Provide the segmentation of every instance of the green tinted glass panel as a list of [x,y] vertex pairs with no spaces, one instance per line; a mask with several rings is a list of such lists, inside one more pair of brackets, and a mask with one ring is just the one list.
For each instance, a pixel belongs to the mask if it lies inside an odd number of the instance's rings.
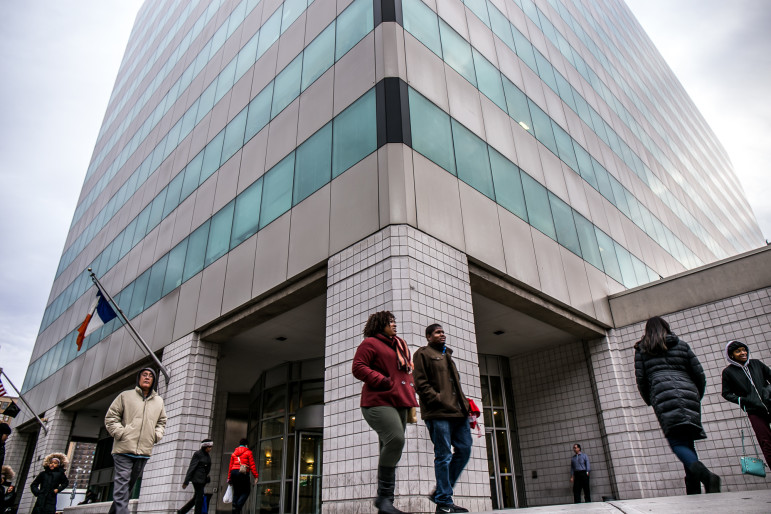
[[150,214],[148,220],[146,232],[149,232],[159,224],[162,218],[163,208],[168,187],[165,188],[158,194],[150,205]]
[[505,77],[503,77],[503,82],[507,105],[509,115],[522,126],[521,127],[533,134],[533,123],[531,118],[528,104],[528,100],[524,93]]
[[537,66],[537,71],[539,76],[549,87],[553,91],[558,91],[557,84],[553,69],[551,65],[546,58],[542,56],[540,52],[535,52],[535,58]]
[[572,210],[569,205],[550,192],[549,196],[558,242],[572,252],[581,256],[581,252]]
[[260,30],[260,36],[257,53],[258,58],[263,55],[266,50],[277,40],[280,34],[281,24],[281,10],[279,7],[263,25]]
[[573,145],[578,166],[578,170],[582,178],[591,185],[594,189],[598,189],[598,185],[594,173],[591,158],[587,152],[579,145],[574,140]]
[[312,136],[296,149],[296,156],[293,201],[294,206],[319,189],[331,180],[332,136],[332,123],[330,122]]
[[638,285],[637,277],[635,272],[630,253],[624,248],[614,241],[614,244],[620,268],[623,281],[622,283],[628,288],[632,288]]
[[613,240],[602,231],[595,227],[595,232],[605,273],[618,282],[623,284],[621,272],[615,250]]
[[334,178],[377,149],[376,106],[374,88],[365,94],[336,117],[333,121],[333,154],[332,169]]
[[409,92],[410,118],[413,148],[420,153],[441,167],[455,175],[456,171],[453,150],[450,116],[415,91],[410,87]]
[[558,154],[558,151],[554,137],[551,120],[544,111],[539,108],[535,103],[528,99],[528,104],[533,124],[534,132],[537,139],[556,155]]
[[183,283],[199,272],[203,269],[210,222],[208,220],[193,232],[188,238],[188,246],[185,261],[183,277]]
[[303,55],[302,84],[300,89],[304,90],[317,79],[334,64],[335,34],[335,24],[332,23],[305,48]]
[[581,254],[584,260],[585,260],[600,270],[604,270],[597,240],[595,232],[595,228],[591,222],[579,214],[574,212],[574,218],[581,249]]
[[439,32],[438,18],[435,13],[420,0],[402,0],[403,18],[404,28],[437,55],[442,56]]
[[493,184],[486,143],[453,119],[452,124],[453,139],[458,173],[459,178],[490,198],[494,200]]
[[204,151],[200,151],[190,162],[185,169],[185,176],[180,197],[183,200],[189,196],[191,192],[195,190],[200,184],[200,173],[203,161]]
[[286,0],[283,5],[282,20],[282,34],[294,22],[305,9],[307,5],[307,0]]
[[188,243],[188,239],[186,238],[171,250],[168,255],[168,262],[162,292],[163,297],[177,287],[181,285],[184,267],[185,257]]
[[478,85],[479,90],[503,110],[506,111],[507,107],[501,79],[501,73],[485,58],[477,51],[473,49],[473,57]]
[[150,275],[150,270],[148,269],[134,281],[134,288],[128,314],[129,319],[132,319],[143,311]]
[[180,195],[184,178],[184,172],[178,174],[169,184],[162,216],[163,219],[178,206],[180,202]]
[[221,160],[223,164],[239,150],[244,145],[244,135],[248,111],[244,108],[234,119],[229,122],[225,130],[224,142]]
[[512,26],[512,34],[514,38],[516,51],[517,55],[534,71],[537,71],[537,67],[532,45],[528,39],[518,30]]
[[275,80],[273,100],[271,112],[273,118],[279,113],[296,98],[299,96],[301,84],[302,60],[302,55],[299,55],[282,71],[278,75]]
[[592,158],[593,167],[601,195],[615,205],[615,200],[610,181],[609,174],[597,161]]
[[477,85],[472,54],[470,45],[456,32],[440,18],[439,22],[444,61],[475,86]]
[[643,262],[639,259],[633,255],[631,255],[632,262],[635,272],[637,279],[637,284],[641,285],[649,282],[649,277],[647,268]]
[[556,123],[552,121],[552,127],[556,142],[558,151],[558,155],[562,161],[566,163],[571,168],[578,173],[579,169],[575,153],[573,147],[573,141],[566,131]]
[[338,16],[336,26],[336,42],[335,61],[344,55],[367,34],[372,30],[374,25],[373,10],[373,2],[370,0],[356,0]]
[[289,210],[291,208],[292,192],[292,186],[294,170],[294,160],[295,154],[291,153],[265,174],[263,188],[259,228],[261,229]]
[[556,233],[548,200],[547,189],[534,179],[525,173],[521,174],[529,222],[532,226],[539,230],[551,238],[556,240]]
[[213,140],[209,142],[205,148],[200,180],[204,181],[214,173],[219,168],[225,132],[223,129]]
[[159,300],[162,295],[163,284],[167,266],[168,258],[168,254],[166,254],[151,267],[151,270],[146,297],[143,309],[147,308]]
[[496,202],[525,221],[528,220],[521,180],[519,168],[492,148],[489,148],[489,152],[494,184]]
[[211,223],[208,240],[204,267],[208,266],[226,253],[229,249],[235,200],[233,200],[214,215],[211,219]]
[[230,245],[231,249],[256,233],[258,229],[260,207],[262,191],[262,179],[259,179],[243,191],[236,199],[232,232]]
[[274,81],[272,81],[250,102],[249,106],[247,122],[244,141],[248,141],[261,130],[263,129],[270,119],[271,107]]

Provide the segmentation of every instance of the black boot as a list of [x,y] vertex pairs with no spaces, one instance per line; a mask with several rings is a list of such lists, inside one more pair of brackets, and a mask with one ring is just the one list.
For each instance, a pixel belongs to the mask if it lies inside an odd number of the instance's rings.
[[407,514],[393,506],[395,483],[395,468],[380,466],[378,469],[378,486],[377,497],[373,503],[378,509],[378,514]]
[[701,494],[701,484],[698,477],[694,475],[688,474],[685,478],[686,491],[687,495],[692,495]]
[[713,473],[700,461],[697,461],[690,465],[690,472],[704,485],[706,493],[719,493],[721,480],[719,476]]

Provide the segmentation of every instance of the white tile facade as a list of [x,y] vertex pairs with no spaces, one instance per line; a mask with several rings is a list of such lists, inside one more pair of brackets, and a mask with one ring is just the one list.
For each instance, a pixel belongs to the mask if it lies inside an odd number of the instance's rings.
[[[325,416],[323,466],[323,512],[371,512],[376,490],[378,444],[376,435],[363,419],[359,407],[361,383],[351,375],[351,363],[368,315],[380,310],[390,310],[396,317],[400,334],[408,343],[412,352],[425,344],[424,327],[435,322],[442,323],[448,335],[448,344],[453,350],[464,391],[469,397],[480,400],[479,372],[467,261],[463,253],[409,226],[399,225],[388,227],[332,256],[328,264],[327,315],[325,366]],[[424,497],[434,488],[433,448],[424,424],[420,420],[417,425],[408,424],[404,452],[397,472],[396,507],[413,512],[426,512],[434,506]],[[486,453],[484,439],[475,439],[471,459],[456,488],[455,502],[474,511],[491,509]]]

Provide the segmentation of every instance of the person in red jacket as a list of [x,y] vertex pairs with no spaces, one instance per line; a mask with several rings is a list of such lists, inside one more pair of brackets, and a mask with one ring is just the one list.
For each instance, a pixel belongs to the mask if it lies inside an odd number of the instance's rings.
[[244,438],[240,440],[239,445],[234,451],[230,460],[228,482],[233,488],[233,492],[232,513],[240,513],[250,493],[250,485],[249,474],[253,475],[255,484],[258,478],[258,474],[252,452],[248,447],[248,440]]
[[409,411],[417,405],[412,375],[413,366],[409,350],[405,341],[397,336],[396,318],[388,311],[380,311],[369,316],[363,332],[365,338],[359,346],[353,359],[352,374],[363,383],[360,406],[364,418],[373,430],[378,434],[380,451],[378,470],[378,484],[377,497],[374,502],[379,514],[405,514],[394,507],[395,469],[401,457],[405,440],[404,435]]

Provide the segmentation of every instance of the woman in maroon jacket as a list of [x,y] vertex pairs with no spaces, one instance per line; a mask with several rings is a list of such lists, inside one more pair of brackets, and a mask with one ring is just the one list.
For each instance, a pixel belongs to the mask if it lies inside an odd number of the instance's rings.
[[380,311],[369,316],[363,332],[365,338],[359,346],[353,359],[352,370],[354,376],[364,382],[361,395],[361,408],[364,419],[378,435],[380,448],[377,497],[374,502],[379,514],[405,514],[393,506],[395,483],[395,469],[401,457],[405,439],[404,436],[409,410],[417,406],[412,375],[413,367],[409,350],[405,341],[396,336],[397,328],[395,317],[389,311]]

